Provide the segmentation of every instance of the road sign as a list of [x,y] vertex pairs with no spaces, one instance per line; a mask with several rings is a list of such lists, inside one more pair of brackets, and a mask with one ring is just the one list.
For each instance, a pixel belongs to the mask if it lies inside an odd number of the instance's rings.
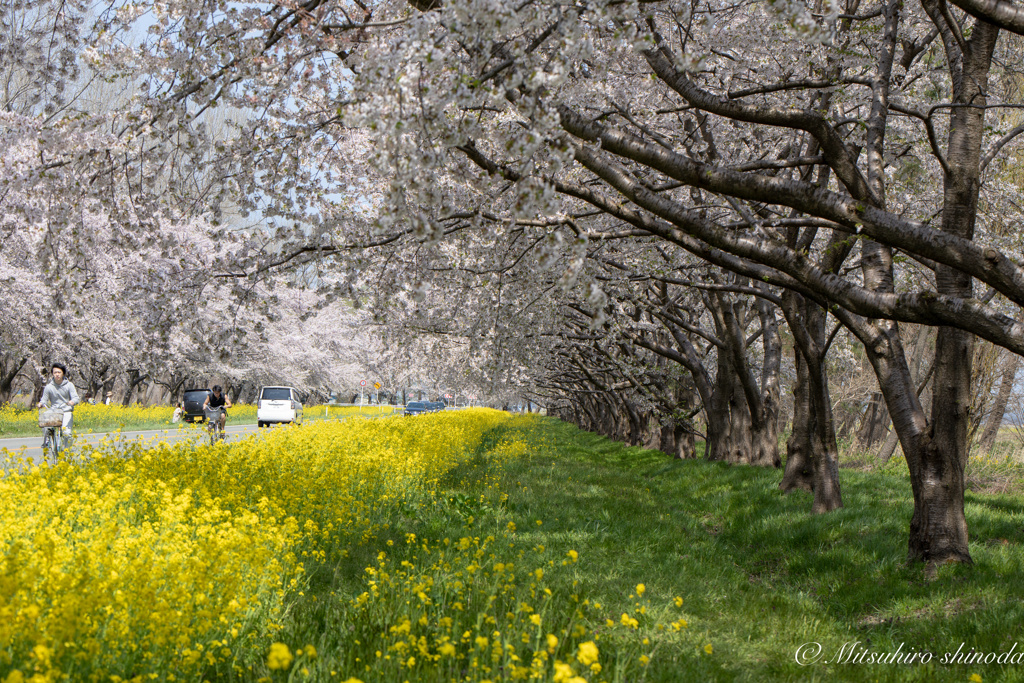
[[377,389],[379,389],[381,385],[379,384],[381,383],[375,383],[374,386]]
[[366,385],[366,381],[365,380],[361,380],[360,382],[360,386],[364,386]]
[[445,394],[444,398],[449,399],[451,398],[451,395],[449,394]]

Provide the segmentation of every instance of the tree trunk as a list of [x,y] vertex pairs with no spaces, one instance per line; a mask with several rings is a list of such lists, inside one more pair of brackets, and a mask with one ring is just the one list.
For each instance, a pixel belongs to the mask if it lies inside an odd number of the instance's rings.
[[693,432],[685,424],[671,423],[661,427],[661,439],[659,450],[678,459],[691,459],[696,456]]
[[780,388],[779,377],[781,373],[782,347],[775,312],[776,306],[765,299],[758,298],[755,303],[762,328],[763,361],[760,386],[761,394],[761,428],[757,436],[758,464],[778,468],[782,465],[779,453],[779,438]]
[[142,374],[140,370],[136,369],[130,369],[128,372],[128,382],[122,401],[122,406],[129,406],[132,395],[137,387],[145,382],[149,378],[149,374]]
[[878,458],[879,466],[885,466],[894,453],[899,440],[898,435],[895,429],[892,429],[881,449]]
[[711,408],[706,411],[708,416],[708,446],[706,457],[710,460],[723,460],[731,463],[778,467],[782,464],[778,451],[777,417],[778,409],[778,390],[777,377],[781,356],[773,310],[760,308],[758,312],[762,322],[762,339],[765,346],[765,363],[760,388],[747,363],[746,342],[740,320],[741,314],[738,304],[722,296],[708,297],[709,307],[716,320],[716,327],[726,348],[719,349],[717,374]]
[[889,423],[889,414],[882,391],[873,393],[856,437],[858,444],[865,449],[871,449],[885,434],[886,427]]
[[822,456],[813,452],[816,442],[812,437],[815,428],[814,421],[814,414],[810,406],[811,399],[807,364],[799,348],[794,345],[794,358],[796,377],[793,389],[794,410],[791,433],[786,445],[787,453],[784,476],[778,487],[784,493],[800,490],[811,492],[814,487],[814,460]]
[[799,388],[806,394],[806,405],[801,416],[806,419],[806,426],[799,428],[794,421],[794,431],[801,443],[796,443],[798,460],[791,468],[787,462],[787,473],[793,473],[789,482],[784,478],[781,488],[785,491],[806,485],[806,478],[809,471],[814,500],[811,511],[818,514],[843,507],[838,475],[838,451],[828,389],[827,371],[824,360],[826,353],[825,311],[794,292],[785,292],[783,299],[784,311],[794,336]]
[[[905,448],[914,491],[915,507],[910,527],[909,558],[934,565],[949,562],[970,562],[967,526],[964,510],[964,476],[968,455],[968,435],[970,427],[971,377],[974,337],[970,332],[940,326],[937,333],[932,405],[931,448],[910,454]],[[966,43],[959,74],[954,73],[954,101],[962,106],[952,109],[948,141],[941,230],[969,240],[973,238],[979,196],[980,153],[983,136],[988,73],[999,29],[979,20]],[[972,277],[938,263],[935,270],[937,292],[969,300],[973,295]],[[942,15],[936,5],[925,3],[925,8],[936,22],[942,21]]]
[[22,357],[19,361],[14,358],[5,356],[6,358],[10,358],[10,362],[4,362],[0,367],[0,405],[4,405],[10,402],[12,396],[14,381],[18,374],[24,366],[28,359],[28,356]]
[[999,429],[1002,423],[1013,387],[1020,357],[1013,355],[1007,360],[1000,381],[1000,388],[987,423],[980,440],[979,445],[980,450],[987,453],[993,449]]

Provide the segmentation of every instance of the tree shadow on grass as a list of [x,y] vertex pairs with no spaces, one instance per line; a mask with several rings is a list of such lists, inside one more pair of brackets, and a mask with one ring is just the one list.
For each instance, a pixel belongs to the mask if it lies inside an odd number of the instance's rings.
[[[879,647],[896,647],[902,642],[939,651],[966,642],[980,650],[1000,651],[1018,629],[1024,610],[1018,597],[1024,591],[1022,514],[1024,502],[1014,496],[968,496],[966,510],[972,537],[973,566],[948,566],[930,578],[921,564],[907,564],[907,537],[914,503],[907,478],[876,473],[844,471],[842,481],[845,508],[825,515],[810,515],[810,494],[781,495],[777,489],[781,471],[698,461],[670,461],[662,454],[628,447],[595,437],[570,435],[579,444],[595,447],[572,449],[573,464],[566,465],[581,485],[564,485],[565,472],[549,465],[545,473],[545,501],[559,511],[558,524],[570,526],[573,520],[611,520],[610,528],[592,536],[605,567],[596,581],[606,590],[625,589],[643,573],[685,596],[688,609],[711,627],[734,631],[736,638],[770,638],[796,646],[800,638],[859,639]],[[569,538],[594,530],[578,522],[575,530],[563,530]],[[801,618],[819,625],[802,631]]]

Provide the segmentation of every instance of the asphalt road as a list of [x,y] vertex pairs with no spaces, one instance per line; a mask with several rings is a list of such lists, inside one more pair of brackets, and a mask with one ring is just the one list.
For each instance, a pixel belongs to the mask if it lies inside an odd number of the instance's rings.
[[[77,432],[71,456],[84,445],[95,444],[106,438],[116,438],[124,442],[141,440],[144,444],[155,444],[158,440],[173,444],[191,439],[209,439],[205,425],[182,426],[171,429],[123,432],[119,434],[111,433],[89,433]],[[7,457],[30,458],[35,465],[43,462],[41,432],[39,436],[0,439],[0,471],[8,469]],[[225,442],[237,441],[260,430],[256,424],[234,425],[228,423]],[[392,415],[383,413],[378,416],[369,415],[366,417],[386,417]],[[273,425],[264,429],[273,429],[281,427],[281,425]]]
[[[116,438],[122,441],[135,441],[140,440],[144,443],[154,443],[160,440],[171,443],[198,438],[208,438],[205,426],[196,426],[162,430],[155,430],[114,433],[77,433],[73,450],[88,444],[95,444],[106,438]],[[32,459],[37,464],[42,462],[42,436],[0,439],[0,461],[4,460],[5,455]],[[228,424],[226,431],[226,442],[236,441],[259,430],[256,424],[239,425],[233,426]]]

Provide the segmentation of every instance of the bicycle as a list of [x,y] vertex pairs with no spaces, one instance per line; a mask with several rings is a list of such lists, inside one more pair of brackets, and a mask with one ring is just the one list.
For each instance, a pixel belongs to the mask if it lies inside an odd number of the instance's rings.
[[226,435],[225,430],[221,427],[220,418],[221,414],[225,410],[222,408],[206,408],[204,414],[208,424],[208,430],[210,437],[210,446],[215,445],[217,441],[223,441]]
[[43,430],[44,441],[43,446],[43,456],[46,461],[48,454],[53,465],[57,465],[59,453],[65,446],[63,428],[64,415],[62,410],[50,408],[40,409],[39,418],[39,425]]

